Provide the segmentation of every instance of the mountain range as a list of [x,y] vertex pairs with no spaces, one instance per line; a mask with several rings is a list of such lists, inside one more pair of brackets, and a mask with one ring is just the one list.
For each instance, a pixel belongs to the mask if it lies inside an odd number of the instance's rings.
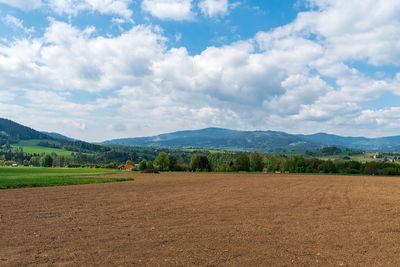
[[320,133],[308,135],[298,134],[289,134],[284,132],[274,131],[241,131],[218,128],[206,128],[199,130],[191,130],[174,132],[155,136],[147,137],[115,139],[104,142],[108,143],[123,144],[127,145],[160,148],[166,147],[171,148],[203,148],[236,151],[250,151],[271,152],[301,150],[314,150],[329,146],[336,146],[342,148],[347,148],[367,151],[400,152],[400,136],[396,136],[377,138],[355,137],[346,137],[324,133]]
[[[249,151],[270,152],[285,151],[308,150],[314,150],[329,146],[336,146],[342,148],[348,148],[357,150],[389,152],[400,152],[400,136],[393,136],[377,138],[355,137],[346,137],[324,133],[320,133],[308,135],[300,134],[289,134],[284,132],[274,131],[241,131],[219,128],[206,128],[199,130],[192,130],[180,131],[147,137],[128,138],[108,140],[103,143],[108,145],[119,144],[134,146],[160,148],[201,148],[234,151]],[[100,150],[99,146],[73,139],[57,133],[40,132],[7,119],[0,118],[0,146],[7,143],[17,143],[22,140],[58,140],[64,145],[83,145],[95,150]]]

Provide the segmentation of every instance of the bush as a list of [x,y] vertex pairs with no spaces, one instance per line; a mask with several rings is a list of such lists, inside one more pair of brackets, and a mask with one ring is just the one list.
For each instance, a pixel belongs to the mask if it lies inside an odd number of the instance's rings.
[[360,170],[356,169],[349,169],[345,171],[347,174],[360,174]]
[[118,167],[116,163],[114,162],[112,162],[107,164],[103,167],[107,168],[112,169],[117,169]]
[[380,174],[385,175],[397,175],[398,173],[396,169],[392,167],[388,167],[383,169],[382,169],[380,173]]
[[70,168],[77,168],[81,167],[81,164],[75,163],[70,163],[70,165],[69,163],[67,167]]
[[142,160],[139,164],[138,169],[141,171],[145,170],[147,167],[147,165],[145,160]]
[[52,167],[53,162],[53,158],[49,155],[43,155],[45,156],[41,157],[39,162],[41,167]]

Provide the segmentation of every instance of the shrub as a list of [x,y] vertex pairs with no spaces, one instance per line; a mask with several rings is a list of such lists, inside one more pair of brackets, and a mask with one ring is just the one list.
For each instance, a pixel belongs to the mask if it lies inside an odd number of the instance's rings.
[[41,157],[39,162],[40,164],[40,166],[45,167],[52,167],[53,162],[53,158],[49,155],[43,155],[45,156]]
[[380,173],[380,174],[385,175],[397,175],[398,173],[396,169],[392,167],[388,167],[383,169],[382,169]]
[[70,165],[69,163],[67,167],[70,168],[77,168],[81,167],[81,164],[75,163],[70,163]]

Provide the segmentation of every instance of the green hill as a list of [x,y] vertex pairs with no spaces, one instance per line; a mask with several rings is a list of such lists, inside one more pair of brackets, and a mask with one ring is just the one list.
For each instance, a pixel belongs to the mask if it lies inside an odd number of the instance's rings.
[[112,143],[116,143],[135,146],[141,146],[157,148],[189,148],[191,147],[235,151],[253,151],[270,152],[281,151],[304,150],[312,150],[321,148],[323,145],[319,143],[304,140],[295,136],[283,132],[269,131],[239,131],[217,128],[205,128],[207,129],[188,131],[181,131],[149,137],[118,139],[111,140],[105,142]]
[[111,148],[99,145],[76,140],[69,140],[68,138],[58,135],[52,135],[60,138],[53,137],[7,119],[0,118],[0,149],[17,149],[22,148],[24,152],[34,154],[51,153],[53,152],[63,156],[70,156],[72,152],[90,153],[101,152],[106,152],[111,150]]
[[7,142],[10,144],[17,143],[22,140],[40,139],[41,140],[52,140],[53,138],[30,128],[14,122],[10,120],[6,119],[0,118],[0,146],[6,144]]
[[355,137],[346,137],[323,133],[307,135],[296,135],[275,131],[240,131],[217,128],[206,128],[206,129],[186,131],[181,131],[147,137],[116,139],[104,142],[109,143],[158,148],[200,148],[224,150],[235,151],[256,151],[263,152],[294,151],[317,150],[325,147],[336,146],[342,148],[349,148],[355,150],[361,150],[375,152],[400,152],[400,136],[385,137],[377,138]]

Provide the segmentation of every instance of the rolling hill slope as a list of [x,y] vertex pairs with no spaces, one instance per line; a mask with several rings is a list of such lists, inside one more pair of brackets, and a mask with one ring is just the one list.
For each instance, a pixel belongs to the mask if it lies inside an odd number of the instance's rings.
[[[48,153],[55,152],[61,155],[69,155],[73,152],[91,153],[94,152],[102,152],[112,150],[110,148],[77,140],[72,140],[62,135],[50,133],[50,135],[48,135],[12,121],[7,119],[0,118],[0,148],[5,147],[10,148],[23,148],[25,152],[32,153]],[[51,135],[56,137],[49,136]]]
[[306,135],[296,135],[300,138],[312,142],[316,142],[324,144],[328,146],[336,146],[367,151],[375,151],[396,152],[400,152],[400,136],[383,137],[377,138],[355,137],[346,137],[329,134],[323,133],[316,133],[318,134]]
[[283,132],[267,131],[240,131],[218,128],[207,128],[201,130],[181,131],[149,137],[117,139],[104,142],[124,144],[135,146],[142,146],[160,148],[164,147],[175,148],[185,148],[192,147],[236,151],[242,150],[245,151],[254,151],[271,152],[280,151],[303,150],[310,150],[322,148],[322,144],[304,140],[292,135]]
[[324,133],[320,133],[308,135],[294,135],[283,132],[271,131],[240,131],[218,128],[206,128],[201,130],[181,131],[147,137],[117,139],[105,141],[107,143],[115,143],[128,145],[161,148],[165,147],[170,148],[186,148],[190,147],[237,151],[241,150],[246,151],[274,152],[281,151],[306,150],[313,150],[328,146],[336,146],[342,148],[347,148],[367,151],[400,152],[400,136],[383,137],[379,138],[353,137],[346,137]]
[[7,119],[0,118],[0,145],[7,143],[16,143],[22,140],[40,139],[43,140],[51,140],[54,139],[45,134],[39,132],[30,128],[17,123]]

